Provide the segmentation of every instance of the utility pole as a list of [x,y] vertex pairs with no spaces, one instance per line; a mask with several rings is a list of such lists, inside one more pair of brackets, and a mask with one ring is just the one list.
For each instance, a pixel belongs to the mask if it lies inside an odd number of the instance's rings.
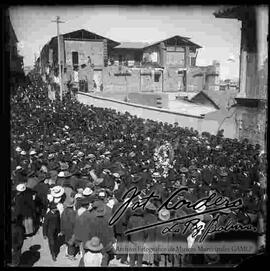
[[58,16],[57,16],[55,21],[51,21],[54,22],[56,22],[57,26],[57,30],[58,46],[58,61],[59,73],[60,89],[60,100],[62,101],[63,92],[62,85],[62,76],[61,61],[61,57],[60,40],[59,27],[59,23],[65,23],[62,21],[60,21],[60,17]]

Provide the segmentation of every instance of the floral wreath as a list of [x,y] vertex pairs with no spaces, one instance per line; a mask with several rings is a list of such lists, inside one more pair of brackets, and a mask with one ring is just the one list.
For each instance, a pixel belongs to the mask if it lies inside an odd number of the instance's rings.
[[169,142],[166,141],[164,144],[159,147],[158,146],[155,150],[154,156],[155,166],[156,170],[160,171],[159,170],[163,171],[161,174],[162,176],[166,178],[168,176],[168,172],[170,168],[173,168],[174,160],[174,152],[172,146]]

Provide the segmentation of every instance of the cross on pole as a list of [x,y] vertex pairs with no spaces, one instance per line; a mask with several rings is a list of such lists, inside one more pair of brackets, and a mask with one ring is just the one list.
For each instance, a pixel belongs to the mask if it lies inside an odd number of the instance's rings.
[[63,92],[62,87],[62,77],[61,60],[61,55],[60,40],[59,27],[59,23],[65,23],[62,21],[60,21],[60,17],[58,16],[57,16],[55,21],[51,21],[54,22],[56,22],[57,26],[57,30],[58,46],[58,61],[59,73],[60,89],[60,100],[62,101]]

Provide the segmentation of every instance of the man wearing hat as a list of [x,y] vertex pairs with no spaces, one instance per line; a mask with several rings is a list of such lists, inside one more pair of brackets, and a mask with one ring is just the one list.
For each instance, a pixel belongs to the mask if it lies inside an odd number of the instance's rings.
[[[163,234],[162,231],[164,227],[164,225],[159,226],[155,227],[156,235],[156,243],[158,244],[162,244],[163,247],[168,247],[168,246],[172,240],[172,235],[171,233]],[[171,215],[170,211],[164,208],[162,208],[158,213],[158,221],[166,221],[170,219]],[[161,256],[164,255],[165,261],[165,266],[167,266],[168,254],[161,254],[155,253],[154,256],[154,264],[155,266],[159,266],[161,260]],[[173,225],[170,223],[168,224],[166,224],[166,226]]]
[[74,229],[74,233],[72,237],[72,239],[69,243],[70,245],[74,245],[81,248],[80,249],[81,253],[83,253],[83,246],[88,239],[89,241],[89,237],[91,228],[89,225],[91,218],[91,216],[89,210],[90,202],[88,197],[78,197],[77,200],[76,213]]
[[110,261],[114,258],[115,252],[113,245],[115,243],[115,239],[113,229],[113,227],[109,226],[109,220],[112,216],[112,212],[111,208],[106,205],[103,201],[99,200],[98,200],[94,202],[92,206],[93,208],[90,213],[91,215],[89,220],[88,221],[89,233],[90,233],[89,237],[91,238],[95,236],[99,237],[104,247],[103,252],[103,257],[101,266],[108,266]]
[[[131,216],[129,217],[127,225],[127,229],[131,229],[143,226],[147,225],[146,224],[144,217],[144,211],[140,208],[139,208],[134,211],[132,210]],[[132,234],[128,237],[129,239],[131,248],[136,252],[136,248],[137,250],[139,245],[140,248],[144,245],[147,235],[145,231],[140,231]],[[135,262],[137,261],[136,267],[140,267],[142,266],[143,254],[137,252],[138,253],[132,253],[128,256],[130,256],[130,266],[133,267],[135,266]]]
[[100,267],[102,262],[103,255],[102,254],[103,246],[98,237],[95,236],[93,237],[85,243],[84,248],[85,253],[84,254],[80,261],[79,266],[80,267]]
[[18,266],[20,262],[21,252],[22,247],[24,242],[24,235],[25,231],[24,227],[22,223],[22,216],[20,216],[16,217],[13,206],[11,209],[12,213],[11,214],[11,224],[12,244],[12,266]]
[[[158,222],[157,212],[157,208],[152,202],[148,201],[145,207],[144,218],[146,225],[154,224]],[[148,242],[150,244],[153,244],[156,240],[156,230],[155,228],[151,228],[146,230],[146,236],[145,245],[147,246]],[[150,256],[147,262],[151,265],[154,263],[154,254],[147,254]]]
[[[127,221],[130,214],[130,209],[128,208],[120,218],[114,225],[113,227],[114,231],[114,235],[116,239],[118,244],[120,243],[127,244],[128,240],[126,235],[124,233],[127,229]],[[124,190],[122,189],[120,190],[116,190],[114,193],[114,195],[117,201],[113,207],[112,210],[112,215],[116,212],[123,203],[123,201],[122,197],[124,193]],[[127,259],[128,254],[126,253],[120,253],[122,254],[117,254],[116,259],[120,259],[120,262],[123,264],[128,264]]]
[[69,182],[66,180],[72,176],[72,174],[70,172],[66,171],[60,171],[58,175],[58,177],[56,183],[57,185],[64,186],[64,182],[65,183]]
[[35,187],[33,189],[36,193],[36,203],[39,209],[39,213],[42,219],[44,217],[47,210],[47,195],[50,191],[50,187],[48,183],[45,183],[45,180],[49,179],[51,175],[47,174],[42,179],[41,177],[37,180],[39,181]]
[[56,205],[58,210],[59,210],[60,216],[62,215],[64,209],[63,202],[64,202],[66,197],[64,188],[61,186],[58,185],[54,186],[50,189],[51,193],[49,194],[53,197],[53,201]]
[[57,243],[58,235],[60,232],[60,214],[55,203],[51,202],[48,207],[49,207],[49,212],[47,212],[44,219],[43,228],[43,234],[45,241],[48,237],[48,242],[50,251],[53,261],[56,261],[57,253],[59,248],[57,248]]
[[61,232],[64,234],[65,238],[65,242],[67,246],[66,255],[69,258],[73,260],[76,255],[78,251],[78,249],[72,242],[72,237],[74,233],[75,222],[76,216],[76,212],[74,208],[74,199],[73,197],[69,197],[65,202],[65,207],[61,217]]
[[16,189],[18,193],[15,198],[15,213],[16,217],[22,216],[23,220],[23,224],[25,228],[25,233],[27,236],[32,235],[35,231],[35,226],[34,224],[36,217],[35,194],[33,190],[27,188],[25,184],[26,183],[21,183],[17,184]]

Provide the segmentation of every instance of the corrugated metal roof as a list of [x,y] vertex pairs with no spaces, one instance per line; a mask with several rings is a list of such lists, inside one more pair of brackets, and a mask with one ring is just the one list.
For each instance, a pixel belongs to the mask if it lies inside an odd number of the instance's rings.
[[150,44],[149,43],[143,42],[121,42],[121,44],[113,48],[116,49],[142,49],[146,46]]

